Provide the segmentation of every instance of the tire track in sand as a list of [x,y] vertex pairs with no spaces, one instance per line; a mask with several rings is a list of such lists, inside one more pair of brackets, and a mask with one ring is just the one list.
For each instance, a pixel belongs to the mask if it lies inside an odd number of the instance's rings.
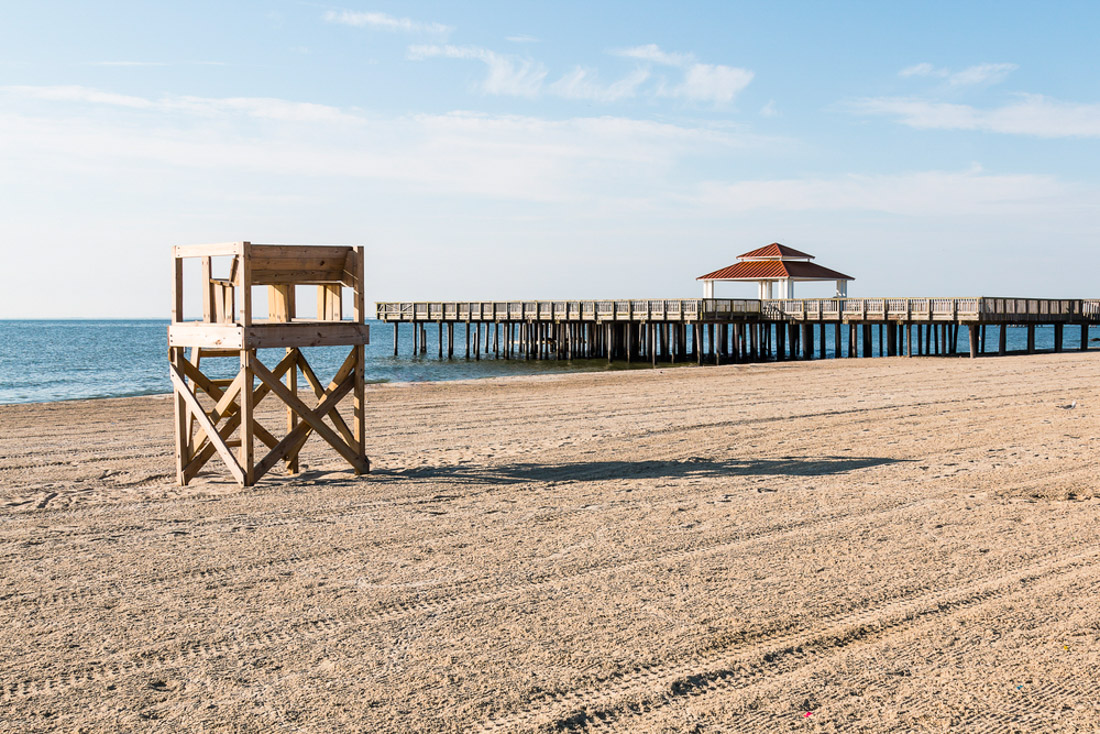
[[824,531],[848,522],[861,523],[872,517],[881,517],[904,512],[941,501],[936,498],[924,498],[904,505],[841,517],[822,524],[819,518],[795,522],[781,529],[771,528],[732,540],[717,541],[702,547],[679,549],[648,558],[625,561],[612,561],[583,569],[575,573],[524,580],[502,585],[496,579],[484,579],[426,599],[401,600],[358,613],[335,617],[326,617],[291,625],[284,629],[271,629],[213,642],[194,642],[176,651],[148,650],[127,661],[96,663],[48,678],[0,682],[0,700],[41,694],[85,683],[137,672],[154,667],[169,667],[222,654],[234,654],[370,624],[379,624],[412,615],[439,612],[458,605],[478,605],[606,575],[720,553],[725,551],[803,534],[807,525],[814,525]]
[[[948,589],[937,590],[832,618],[822,630],[784,634],[731,651],[727,648],[693,656],[675,663],[643,666],[595,681],[587,687],[543,695],[520,709],[487,718],[475,732],[510,732],[546,727],[566,731],[606,726],[624,714],[643,714],[689,696],[747,685],[746,680],[775,674],[779,663],[799,668],[802,660],[820,660],[824,652],[845,649],[853,643],[904,631],[917,622],[942,617],[1017,591],[1020,584],[1041,579],[1045,582],[1088,569],[1100,554],[1100,546],[1094,546],[1072,557],[1047,560],[1011,572]],[[624,702],[642,700],[645,704],[634,703],[623,710]]]

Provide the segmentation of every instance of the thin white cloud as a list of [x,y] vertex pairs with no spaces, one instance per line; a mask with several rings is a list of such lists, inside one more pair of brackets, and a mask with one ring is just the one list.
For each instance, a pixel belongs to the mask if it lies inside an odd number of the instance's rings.
[[948,77],[948,83],[955,86],[986,84],[996,84],[1003,80],[1013,71],[1019,67],[1014,63],[986,63],[969,67]]
[[416,45],[408,48],[408,58],[415,60],[439,57],[482,61],[488,69],[488,74],[478,87],[486,94],[519,96],[532,98],[538,96],[547,73],[546,69],[542,64],[529,59],[523,59],[513,56],[500,54],[480,47],[444,45]]
[[927,62],[922,62],[898,71],[898,75],[902,77],[911,77],[915,76],[922,77],[938,77],[942,78],[951,75],[947,69],[937,68]]
[[[301,176],[378,181],[463,196],[480,196],[529,201],[629,201],[651,186],[663,191],[682,160],[702,154],[723,155],[780,143],[730,129],[677,125],[614,117],[585,117],[562,120],[460,113],[385,118],[309,103],[263,98],[204,98],[180,96],[147,99],[85,89],[75,92],[23,87],[5,93],[21,95],[24,112],[16,114],[17,104],[0,105],[0,157],[54,170],[107,171],[188,169],[227,175]],[[257,116],[270,123],[255,125]]]
[[682,69],[684,79],[678,84],[660,84],[656,91],[657,96],[675,97],[695,101],[722,103],[729,102],[752,81],[754,75],[751,71],[736,67],[699,63],[693,54],[663,51],[656,43],[611,51],[614,55]]
[[962,171],[923,171],[910,173],[879,175],[849,175],[832,178],[819,178],[746,181],[733,183],[712,183],[701,186],[696,204],[732,213],[742,213],[759,210],[782,211],[871,211],[907,216],[936,216],[1016,214],[1064,208],[1074,197],[1083,193],[1051,176],[1024,174],[1001,175],[987,174],[977,167]]
[[967,105],[943,103],[911,98],[885,97],[858,100],[851,107],[860,114],[888,116],[907,126],[923,129],[972,130],[1050,138],[1080,137],[1089,138],[1100,137],[1100,104],[1086,104],[1063,102],[1039,95],[1021,95],[1018,102],[991,109],[983,110]]
[[657,44],[647,44],[640,46],[615,50],[612,54],[624,57],[637,59],[663,65],[678,67],[685,67],[692,63],[695,58],[692,54],[665,52]]
[[739,68],[720,65],[694,64],[686,69],[683,82],[671,90],[670,95],[697,101],[729,102],[753,80],[753,72]]
[[150,109],[156,106],[153,101],[145,98],[102,91],[97,89],[72,85],[50,86],[17,86],[0,87],[0,92],[32,99],[51,101],[109,105],[137,109]]
[[29,99],[166,112],[180,112],[208,117],[227,114],[240,114],[255,118],[301,122],[349,122],[358,119],[335,107],[312,103],[293,102],[271,98],[207,98],[191,96],[169,95],[154,99],[118,94],[80,86],[0,86],[0,92]]
[[635,70],[623,78],[608,85],[601,84],[594,72],[578,67],[547,87],[552,94],[569,99],[580,99],[604,102],[612,102],[636,96],[638,88],[649,78],[649,72],[643,69]]
[[94,66],[113,67],[159,67],[168,66],[167,62],[131,61],[99,61],[97,62],[88,62],[88,65]]
[[985,63],[972,66],[957,72],[952,72],[946,68],[936,67],[926,61],[900,70],[897,74],[902,77],[925,77],[945,79],[950,86],[966,86],[984,84],[995,84],[1004,80],[1010,73],[1019,67],[1013,63]]
[[763,117],[774,117],[780,115],[776,107],[774,100],[769,100],[761,109],[759,114]]
[[506,40],[513,43],[537,43],[541,42],[541,39],[528,35],[513,35],[506,37]]
[[379,12],[363,12],[347,10],[329,10],[324,13],[323,17],[325,21],[354,27],[366,27],[393,32],[422,33],[445,35],[453,31],[452,27],[439,23],[426,23],[406,18],[400,18]]

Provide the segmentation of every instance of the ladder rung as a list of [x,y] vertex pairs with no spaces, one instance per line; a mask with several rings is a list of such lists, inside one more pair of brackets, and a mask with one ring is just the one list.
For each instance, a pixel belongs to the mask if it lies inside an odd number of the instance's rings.
[[213,357],[240,357],[241,350],[208,348],[201,348],[200,354],[202,358]]

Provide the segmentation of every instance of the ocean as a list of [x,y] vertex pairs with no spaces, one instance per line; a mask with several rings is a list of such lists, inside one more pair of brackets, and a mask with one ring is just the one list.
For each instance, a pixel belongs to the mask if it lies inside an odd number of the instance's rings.
[[[168,393],[171,389],[167,373],[167,320],[0,320],[0,404],[39,402]],[[412,328],[403,326],[397,357],[393,355],[392,326],[370,320],[372,344],[366,347],[366,379],[370,382],[409,382],[466,379],[499,376],[649,368],[645,365],[608,364],[606,360],[536,361],[498,359],[483,354],[480,361],[465,358],[462,325],[455,325],[455,359],[438,359],[437,329],[429,327],[427,354],[412,355]],[[329,378],[347,354],[347,347],[308,348],[307,356],[321,379]],[[1023,350],[1026,346],[1026,329],[1009,328],[1008,350]],[[211,376],[231,376],[236,367],[232,360],[212,360]],[[1053,327],[1037,327],[1037,349],[1053,349]],[[1079,348],[1080,330],[1074,325],[1064,330],[1064,347],[1067,351]],[[266,364],[275,364],[284,352],[273,349],[270,355],[260,354]],[[967,349],[965,328],[960,331],[959,349]],[[996,329],[989,329],[988,342],[996,349]],[[1090,341],[1100,338],[1100,327],[1092,327]],[[842,351],[846,353],[847,329],[843,329]],[[831,331],[826,354],[833,356]]]

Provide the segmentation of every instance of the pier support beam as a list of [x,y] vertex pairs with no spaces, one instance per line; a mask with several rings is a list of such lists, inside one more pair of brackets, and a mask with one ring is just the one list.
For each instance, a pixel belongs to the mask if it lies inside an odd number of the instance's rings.
[[1054,351],[1058,353],[1063,352],[1063,324],[1059,323],[1054,323]]
[[1088,350],[1089,330],[1089,325],[1086,323],[1080,325],[1080,343],[1079,348],[1082,352]]
[[1035,325],[1030,323],[1027,326],[1027,339],[1026,350],[1028,354],[1033,354],[1035,351]]
[[980,327],[973,323],[968,325],[969,339],[969,355],[971,359],[977,358],[979,353],[979,339]]
[[1001,324],[999,331],[998,350],[998,354],[1002,356],[1006,354],[1007,348],[1007,332],[1008,324]]

